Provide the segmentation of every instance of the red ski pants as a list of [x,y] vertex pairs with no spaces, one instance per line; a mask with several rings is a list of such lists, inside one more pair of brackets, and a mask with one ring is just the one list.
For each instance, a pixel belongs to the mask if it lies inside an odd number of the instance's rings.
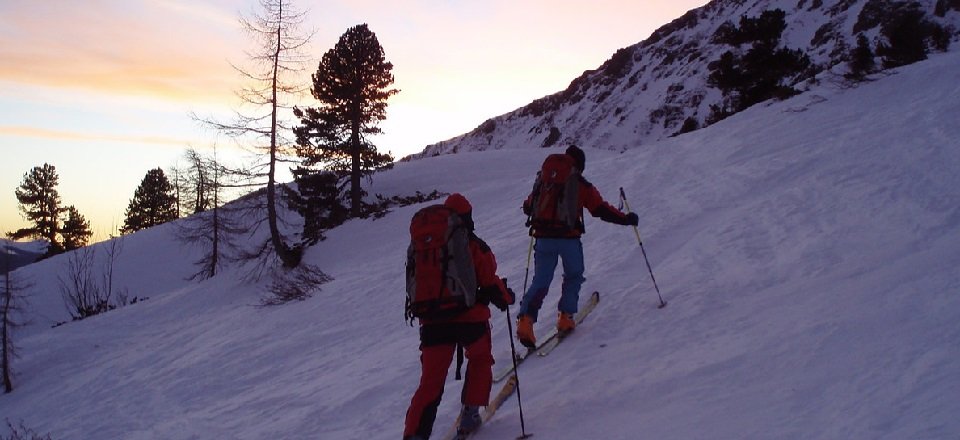
[[[421,377],[419,385],[411,400],[405,419],[404,437],[418,435],[426,440],[430,436],[444,389],[445,380],[456,351],[456,343],[449,340],[459,341],[464,348],[467,367],[460,400],[464,405],[483,406],[488,405],[492,382],[492,367],[494,363],[489,326],[485,321],[479,335],[470,335],[471,331],[461,331],[457,324],[451,324],[432,329],[421,329]],[[475,326],[480,323],[458,324],[461,325]],[[433,331],[434,336],[428,336]]]

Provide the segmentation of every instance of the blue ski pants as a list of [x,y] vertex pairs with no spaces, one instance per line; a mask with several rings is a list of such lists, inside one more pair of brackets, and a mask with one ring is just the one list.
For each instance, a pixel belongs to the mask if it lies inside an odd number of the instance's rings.
[[558,306],[560,312],[575,314],[578,309],[579,292],[584,281],[584,263],[582,243],[579,238],[537,238],[534,250],[534,275],[531,285],[524,295],[520,306],[519,315],[530,315],[533,320],[537,321],[539,311],[548,292],[559,259],[562,260],[563,272],[562,293]]

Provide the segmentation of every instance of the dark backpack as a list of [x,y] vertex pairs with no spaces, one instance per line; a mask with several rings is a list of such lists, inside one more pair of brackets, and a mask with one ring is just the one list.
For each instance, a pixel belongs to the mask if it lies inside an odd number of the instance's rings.
[[529,224],[532,232],[550,235],[562,235],[579,228],[581,209],[578,203],[580,184],[580,171],[576,166],[575,160],[567,154],[558,153],[549,155],[544,161],[535,181],[531,195]]
[[459,216],[451,209],[443,205],[433,205],[421,209],[412,218],[410,228],[411,241],[408,247],[406,269],[406,318],[411,321],[415,318],[426,319],[441,319],[453,317],[471,308],[476,302],[477,283],[474,265],[469,247],[470,231]]

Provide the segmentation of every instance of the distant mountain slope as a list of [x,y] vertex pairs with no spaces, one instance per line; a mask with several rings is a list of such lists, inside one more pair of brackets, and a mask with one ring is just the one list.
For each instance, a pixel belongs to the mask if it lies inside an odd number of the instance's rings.
[[956,40],[960,21],[960,0],[892,1],[888,0],[715,0],[704,6],[693,10],[655,31],[646,41],[618,50],[605,64],[574,79],[566,90],[542,98],[512,112],[489,119],[469,133],[427,147],[409,159],[467,151],[539,147],[569,143],[620,151],[646,144],[711,123],[711,106],[722,104],[722,91],[707,84],[711,66],[725,51],[744,52],[750,45],[737,48],[720,42],[724,27],[737,24],[742,17],[758,17],[765,11],[779,9],[785,12],[785,25],[779,47],[800,50],[808,55],[813,64],[811,75],[800,75],[802,82],[789,84],[800,89],[808,86],[802,79],[820,72],[819,81],[834,81],[845,71],[850,49],[856,45],[856,35],[863,33],[874,50],[889,41],[882,31],[903,12],[916,11],[926,22],[940,27],[937,38],[945,41]]
[[27,242],[16,242],[5,239],[0,239],[0,272],[7,270],[14,270],[18,268],[32,263],[38,260],[46,251],[47,246],[46,242],[37,241]]

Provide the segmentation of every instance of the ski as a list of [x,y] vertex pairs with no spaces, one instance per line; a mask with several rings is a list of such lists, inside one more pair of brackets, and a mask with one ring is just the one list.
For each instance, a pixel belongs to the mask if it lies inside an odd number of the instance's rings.
[[461,433],[457,431],[460,424],[460,417],[459,414],[451,430],[443,438],[447,440],[465,440],[478,430],[482,428],[495,414],[501,405],[513,394],[517,387],[517,379],[515,375],[511,375],[509,379],[501,388],[497,395],[492,398],[487,406],[481,412],[481,418],[482,422],[478,429],[467,433]]
[[[571,333],[576,330],[574,329],[559,333],[550,341],[547,342],[537,350],[537,354],[541,357],[546,356],[555,348]],[[589,313],[595,308],[599,301],[599,293],[595,291],[591,296],[589,301],[581,308],[575,316],[574,319],[577,325],[578,326]]]
[[[525,352],[517,354],[516,365],[518,366],[532,354],[542,352],[546,347],[550,352],[567,334],[560,335],[554,325],[546,336],[542,338],[540,342],[535,348],[527,349]],[[599,292],[594,291],[575,316],[575,321],[579,325],[583,320],[596,306],[599,301]],[[493,381],[498,382],[510,376],[514,371],[514,366],[512,362],[504,368],[494,374]]]
[[[556,329],[554,328],[551,333],[548,334],[544,340],[543,344],[539,345],[535,348],[529,348],[521,353],[517,353],[516,360],[516,365],[518,366],[525,360],[533,354],[546,343],[551,340],[556,336]],[[514,371],[514,366],[512,362],[502,369],[494,374],[493,381],[496,383],[512,375]]]

